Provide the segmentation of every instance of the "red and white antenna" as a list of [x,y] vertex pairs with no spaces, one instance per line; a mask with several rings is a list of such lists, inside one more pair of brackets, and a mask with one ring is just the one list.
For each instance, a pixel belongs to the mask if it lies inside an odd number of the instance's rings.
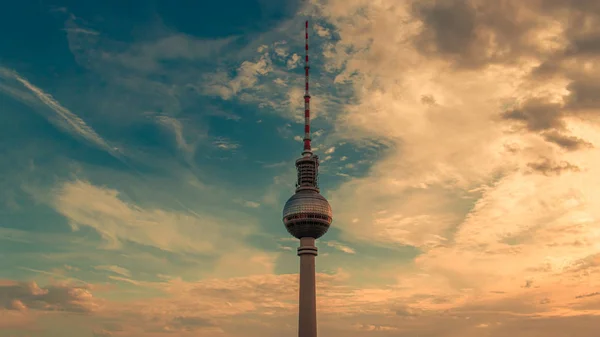
[[305,107],[305,133],[303,141],[304,141],[304,149],[303,154],[308,155],[312,154],[311,146],[310,123],[310,99],[311,97],[309,93],[309,69],[308,42],[308,19],[305,23],[305,80],[305,93],[304,97]]

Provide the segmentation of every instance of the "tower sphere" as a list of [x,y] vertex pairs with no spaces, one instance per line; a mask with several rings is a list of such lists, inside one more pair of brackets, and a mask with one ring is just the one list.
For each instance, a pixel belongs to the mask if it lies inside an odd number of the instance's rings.
[[299,189],[293,196],[289,198],[284,207],[283,214],[283,221],[288,232],[295,237],[299,239],[305,237],[311,237],[317,239],[324,235],[327,232],[332,221],[332,210],[327,200],[314,189]]

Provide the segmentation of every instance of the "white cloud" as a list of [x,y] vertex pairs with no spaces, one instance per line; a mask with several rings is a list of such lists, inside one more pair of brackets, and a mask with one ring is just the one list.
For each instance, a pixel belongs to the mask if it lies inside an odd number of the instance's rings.
[[293,69],[297,67],[301,58],[298,54],[294,53],[288,60],[287,63],[287,68],[289,69]]
[[313,25],[313,26],[319,36],[326,38],[331,36],[330,31],[326,28],[320,25],[316,24]]
[[256,208],[260,207],[260,203],[252,201],[245,201],[244,204],[244,206],[251,208]]
[[276,47],[274,50],[276,55],[282,58],[284,58],[288,56],[289,54],[285,48],[281,47]]
[[248,61],[244,61],[237,69],[236,75],[232,78],[228,76],[226,72],[217,72],[204,77],[206,83],[203,89],[206,94],[220,96],[223,100],[228,100],[247,89],[253,88],[257,83],[260,77],[264,76],[273,70],[272,63],[267,51],[256,62]]
[[239,148],[240,144],[231,141],[224,138],[221,138],[217,140],[212,143],[218,148],[224,150],[234,150]]
[[262,45],[258,47],[257,50],[258,53],[263,53],[267,51],[268,50],[268,46],[266,45]]
[[287,84],[284,80],[280,78],[276,78],[276,79],[272,81],[278,85],[283,86],[285,86],[283,87],[287,86]]

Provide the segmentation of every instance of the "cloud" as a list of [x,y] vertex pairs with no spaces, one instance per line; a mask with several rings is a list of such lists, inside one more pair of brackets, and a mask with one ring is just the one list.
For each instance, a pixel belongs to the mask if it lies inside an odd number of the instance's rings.
[[[533,1],[526,4],[515,1],[508,1],[502,4],[475,0],[461,0],[443,1],[433,0],[431,1],[411,1],[411,16],[421,24],[414,40],[415,47],[425,55],[449,59],[459,68],[476,69],[492,64],[514,64],[530,57],[547,56],[561,48],[564,41],[561,35],[563,28],[555,21],[560,15],[559,11],[554,12],[557,6],[548,5],[551,1]],[[538,14],[542,12],[551,14],[547,16]]]
[[182,316],[178,316],[173,319],[161,329],[166,332],[186,331],[184,332],[195,331],[201,329],[210,328],[214,328],[215,324],[209,320],[200,317],[192,316],[188,316],[184,317]]
[[18,88],[4,87],[6,92],[10,94],[15,98],[20,100],[24,103],[31,105],[36,108],[40,108],[40,104],[54,112],[54,115],[44,115],[48,120],[68,133],[84,139],[93,145],[117,157],[121,156],[119,151],[100,136],[96,132],[93,128],[88,125],[79,117],[61,104],[49,94],[34,85],[15,71],[6,68],[0,67],[0,78],[9,81],[14,80],[21,84],[31,94],[39,101],[34,101],[26,93],[20,92]]
[[109,271],[119,275],[127,277],[131,277],[131,272],[125,268],[114,265],[103,265],[99,266],[96,266],[95,269]]
[[[317,6],[337,40],[327,42],[325,67],[336,80],[323,79],[322,85],[351,86],[352,99],[340,99],[325,119],[334,125],[325,148],[346,140],[351,148],[368,149],[377,154],[373,166],[328,191],[343,243],[369,245],[361,254],[341,255],[362,265],[330,275],[318,273],[320,328],[325,335],[363,336],[368,330],[383,336],[507,336],[563,336],[566,328],[585,336],[595,336],[599,306],[593,277],[600,271],[597,187],[600,175],[600,152],[593,146],[600,141],[593,80],[597,5],[592,2],[569,3],[551,0],[490,2],[486,1],[357,1],[331,0]],[[156,284],[113,275],[113,279],[164,292],[161,296],[108,305],[101,315],[125,321],[126,331],[97,330],[115,335],[177,334],[267,336],[276,328],[278,333],[293,333],[297,319],[297,274],[273,275],[278,256],[245,246],[256,220],[242,216],[193,214],[133,203],[119,191],[80,180],[58,185],[50,204],[70,221],[74,229],[90,227],[115,249],[132,242],[179,254],[201,254],[215,257],[215,266],[210,266],[213,278],[190,282],[175,277]],[[230,100],[235,95],[246,103],[272,98],[269,85],[280,87],[269,75],[282,79],[275,66],[266,74],[249,71],[250,78],[236,82],[223,71],[211,75],[221,87],[214,94]],[[292,167],[276,178],[261,203],[268,206],[279,203],[278,189],[293,183]],[[290,102],[269,107],[293,110],[301,105],[301,86],[282,93]],[[328,246],[352,254],[352,248],[330,240]],[[367,282],[353,277],[365,269],[371,277]],[[255,90],[270,94],[245,100]],[[384,256],[369,256],[368,251],[382,249]],[[415,251],[416,259],[408,258],[406,251]],[[393,259],[393,267],[379,263]]]
[[560,174],[564,172],[568,172],[570,171],[575,172],[579,172],[580,170],[578,167],[567,162],[555,163],[547,158],[543,158],[543,159],[537,162],[529,163],[528,165],[532,170],[546,175],[553,174]]
[[36,282],[25,282],[3,281],[0,284],[0,307],[3,309],[24,311],[28,309],[50,311],[63,311],[79,313],[86,313],[94,310],[99,306],[87,287],[77,287],[66,285],[51,285],[41,288]]
[[[330,1],[318,9],[341,38],[326,49],[328,67],[340,70],[335,83],[352,83],[354,99],[336,114],[334,134],[337,139],[364,146],[374,140],[386,145],[365,175],[348,179],[329,194],[345,243],[361,242],[399,249],[408,245],[416,248],[422,253],[396,277],[398,286],[413,289],[404,296],[415,296],[410,306],[420,308],[469,307],[479,298],[485,298],[490,307],[526,291],[545,289],[535,303],[548,299],[544,309],[530,309],[538,314],[561,315],[561,310],[570,310],[571,315],[588,315],[587,311],[572,307],[572,291],[560,286],[564,282],[584,292],[588,287],[580,280],[596,268],[583,263],[598,253],[594,241],[598,234],[596,193],[586,186],[597,180],[594,172],[600,169],[600,153],[593,146],[599,139],[595,134],[599,128],[592,92],[594,86],[581,80],[598,71],[586,54],[573,52],[567,57],[564,50],[572,50],[577,24],[564,18],[586,17],[593,32],[598,26],[597,15],[570,4],[547,1],[493,3],[484,1],[462,1],[350,2]],[[536,68],[555,59],[552,76],[541,78]],[[416,295],[429,293],[446,299],[438,303],[416,299]],[[488,324],[490,330],[501,331],[485,320],[471,325]],[[523,290],[525,280],[532,280],[533,287]],[[521,303],[513,303],[516,311],[528,306]],[[585,83],[585,89],[575,87],[575,83]]]
[[[146,208],[123,200],[124,195],[117,190],[95,186],[85,181],[77,180],[63,183],[56,188],[48,201],[55,210],[66,217],[75,231],[85,227],[92,229],[98,233],[105,244],[106,249],[122,249],[126,244],[133,243],[155,248],[178,254],[204,254],[217,260],[208,273],[214,275],[240,276],[271,271],[276,254],[268,254],[258,249],[252,248],[243,243],[245,237],[254,231],[255,226],[250,216],[242,215],[245,221],[240,222],[220,213],[219,217],[209,214],[187,213],[172,211],[151,207]],[[235,260],[243,257],[255,262],[242,268],[234,267]],[[128,277],[125,270],[104,266],[103,269],[119,273]]]
[[564,123],[562,120],[563,115],[561,111],[561,105],[556,103],[551,103],[541,99],[534,99],[525,102],[523,106],[519,109],[508,111],[503,114],[504,118],[523,122],[530,131],[538,131],[552,129],[560,129],[564,128]]
[[249,61],[245,61],[237,68],[235,76],[231,77],[225,72],[219,72],[205,76],[206,84],[204,88],[204,94],[219,96],[224,100],[228,100],[235,96],[244,90],[253,88],[258,83],[259,77],[264,76],[272,71],[272,62],[267,51],[255,62]]
[[[165,34],[159,38],[129,45],[125,50],[117,47],[116,41],[109,41],[100,34],[89,34],[90,30],[84,27],[76,17],[72,16],[66,23],[67,38],[71,49],[78,62],[85,66],[94,68],[101,64],[119,68],[124,68],[138,72],[151,73],[160,73],[164,66],[164,61],[178,61],[187,62],[212,59],[224,51],[235,41],[237,37],[231,37],[220,39],[199,39],[185,34],[177,33]],[[98,49],[89,48],[91,44],[103,49],[111,48],[110,53],[99,53]]]
[[287,68],[289,69],[293,69],[297,67],[301,58],[298,54],[294,53],[288,60],[287,63]]
[[251,208],[256,208],[260,207],[260,203],[255,202],[251,201],[246,201],[245,203],[244,201],[244,206]]
[[334,248],[342,252],[349,254],[356,254],[355,250],[351,248],[336,241],[327,241],[326,244],[330,247]]
[[555,131],[549,131],[551,132],[544,133],[543,136],[547,141],[555,144],[562,148],[572,151],[582,149],[593,147],[591,143],[577,137],[565,135]]
[[186,138],[184,134],[184,127],[180,120],[167,116],[162,116],[157,116],[156,118],[159,124],[166,128],[174,134],[176,143],[178,148],[188,154],[193,154],[195,151],[198,144],[199,140],[207,136],[195,130],[196,138],[194,141],[189,142]]
[[592,146],[589,142],[576,137],[566,135],[562,133],[566,130],[566,125],[563,119],[568,115],[562,104],[549,102],[543,99],[532,99],[527,101],[519,108],[507,111],[502,114],[503,118],[510,120],[518,121],[524,124],[529,131],[536,132],[541,132],[542,136],[548,141],[568,150],[575,150]]
[[314,24],[313,27],[316,31],[319,37],[327,38],[330,37],[331,34],[329,30],[326,28],[318,24]]
[[575,298],[580,299],[580,298],[584,298],[596,296],[600,295],[600,292],[592,292],[594,293],[590,293],[576,296]]
[[70,28],[64,28],[63,30],[69,33],[74,34],[80,34],[95,35],[99,35],[100,33],[96,31],[79,27],[72,27]]
[[212,143],[218,148],[224,150],[235,150],[239,148],[240,144],[231,141],[224,138],[220,138]]
[[287,86],[287,84],[284,80],[280,78],[276,78],[276,79],[272,81],[278,85],[283,86],[285,86],[283,87]]

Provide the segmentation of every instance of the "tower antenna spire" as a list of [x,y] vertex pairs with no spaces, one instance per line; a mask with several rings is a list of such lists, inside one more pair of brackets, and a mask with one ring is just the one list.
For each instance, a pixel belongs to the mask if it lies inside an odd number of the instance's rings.
[[305,93],[304,97],[305,113],[305,124],[304,131],[305,133],[303,141],[304,142],[303,155],[308,156],[312,154],[311,144],[310,121],[310,99],[311,97],[309,91],[309,57],[308,53],[309,49],[308,38],[309,40],[308,25],[308,19],[305,22],[305,81]]

